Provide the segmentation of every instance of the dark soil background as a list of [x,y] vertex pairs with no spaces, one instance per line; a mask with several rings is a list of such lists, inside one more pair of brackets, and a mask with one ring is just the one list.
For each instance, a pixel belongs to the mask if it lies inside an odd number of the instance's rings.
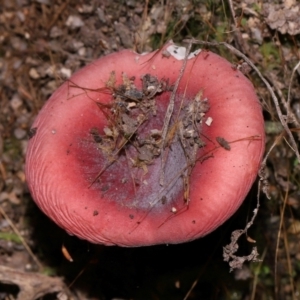
[[[267,150],[274,146],[268,158],[265,177],[268,181],[270,200],[261,194],[260,200],[261,206],[254,224],[248,232],[248,237],[242,236],[239,242],[239,255],[249,255],[254,244],[248,241],[254,239],[262,261],[245,263],[242,269],[231,272],[227,263],[223,262],[222,247],[230,242],[231,232],[236,229],[243,229],[251,217],[256,204],[257,184],[252,189],[240,210],[218,230],[206,237],[193,242],[179,245],[167,245],[130,249],[92,245],[76,238],[69,236],[42,214],[33,202],[26,186],[24,170],[24,159],[30,126],[38,112],[54,90],[76,70],[103,55],[125,48],[141,52],[155,50],[171,38],[179,45],[186,36],[208,41],[228,42],[248,56],[264,75],[277,95],[284,118],[288,121],[298,145],[299,141],[300,103],[300,68],[293,71],[300,59],[300,5],[298,0],[273,1],[263,0],[228,1],[190,0],[141,1],[133,0],[114,1],[106,0],[83,1],[67,0],[0,0],[0,279],[0,300],[58,299],[62,300],[75,299],[237,299],[299,299],[300,285],[300,191],[299,164],[289,139],[281,124],[269,91],[252,70],[248,75],[255,86],[263,107],[266,122]],[[211,49],[236,64],[241,60],[221,46]],[[68,250],[74,261],[70,263],[62,253],[62,247]]]

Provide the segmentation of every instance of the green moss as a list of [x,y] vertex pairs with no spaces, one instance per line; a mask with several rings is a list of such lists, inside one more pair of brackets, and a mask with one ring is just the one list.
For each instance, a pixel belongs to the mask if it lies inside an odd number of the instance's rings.
[[274,43],[272,42],[265,42],[267,43],[263,43],[260,48],[260,51],[263,57],[263,65],[269,70],[271,70],[280,65],[280,54],[278,49]]
[[10,159],[16,160],[20,159],[21,155],[22,155],[21,150],[21,145],[19,140],[15,138],[11,137],[13,138],[6,139],[4,143],[4,153],[6,153],[12,158]]
[[258,3],[254,3],[253,6],[253,10],[258,13],[261,13],[261,5],[257,4]]
[[42,274],[49,276],[53,276],[57,275],[57,270],[54,268],[48,267],[44,267],[46,268],[43,268]]
[[242,27],[246,27],[247,25],[247,19],[246,18],[242,18],[241,21],[241,25]]
[[18,244],[22,244],[22,242],[20,238],[17,234],[8,232],[0,232],[0,239],[7,241],[13,242]]

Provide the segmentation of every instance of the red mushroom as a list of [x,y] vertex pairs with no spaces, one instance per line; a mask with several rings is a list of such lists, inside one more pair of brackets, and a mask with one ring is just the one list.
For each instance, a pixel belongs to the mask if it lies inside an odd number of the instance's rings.
[[[184,62],[185,48],[169,43],[156,52],[141,55],[129,50],[124,50],[101,58],[77,72],[52,95],[38,115],[32,127],[26,158],[26,176],[29,188],[34,199],[43,212],[69,233],[92,242],[108,245],[135,246],[186,242],[208,234],[230,217],[242,203],[257,175],[264,149],[264,129],[261,107],[252,85],[246,77],[226,60],[211,52],[204,50],[190,54],[177,88],[176,83]],[[173,100],[174,108],[169,108]],[[170,118],[165,114],[168,109]]]

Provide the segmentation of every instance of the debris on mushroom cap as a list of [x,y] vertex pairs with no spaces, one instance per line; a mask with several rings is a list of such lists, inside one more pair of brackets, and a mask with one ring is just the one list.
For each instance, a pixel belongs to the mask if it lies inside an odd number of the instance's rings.
[[242,202],[256,177],[264,149],[264,129],[261,108],[252,85],[239,70],[232,68],[230,63],[210,51],[195,51],[185,62],[186,49],[169,43],[159,51],[142,55],[126,50],[106,56],[77,72],[54,93],[38,115],[32,127],[34,133],[29,141],[26,168],[27,181],[34,200],[47,215],[68,232],[91,242],[109,245],[136,246],[189,241],[207,234],[220,225],[233,214]]
[[212,117],[208,117],[205,122],[205,123],[207,126],[211,126],[212,122],[213,122],[213,118]]
[[[186,54],[187,50],[186,47],[182,47],[172,44],[165,48],[167,49],[163,51],[164,56],[168,56],[168,54],[172,56],[178,60],[182,60],[185,59]],[[196,57],[201,51],[201,49],[199,49],[195,51],[190,53],[189,54],[187,58],[190,59]]]

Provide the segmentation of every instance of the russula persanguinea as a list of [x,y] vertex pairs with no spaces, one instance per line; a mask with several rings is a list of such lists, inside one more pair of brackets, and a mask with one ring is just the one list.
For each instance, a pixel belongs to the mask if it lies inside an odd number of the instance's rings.
[[[257,175],[264,149],[264,129],[261,108],[252,84],[241,72],[226,60],[207,50],[197,51],[189,55],[177,89],[176,83],[184,62],[185,48],[169,43],[155,52],[141,55],[129,50],[125,50],[102,57],[77,72],[56,91],[41,110],[32,126],[26,159],[26,176],[29,188],[35,201],[43,212],[69,233],[91,242],[109,245],[136,246],[186,242],[208,234],[230,217],[242,203]],[[174,108],[170,110],[170,102],[174,101]]]

